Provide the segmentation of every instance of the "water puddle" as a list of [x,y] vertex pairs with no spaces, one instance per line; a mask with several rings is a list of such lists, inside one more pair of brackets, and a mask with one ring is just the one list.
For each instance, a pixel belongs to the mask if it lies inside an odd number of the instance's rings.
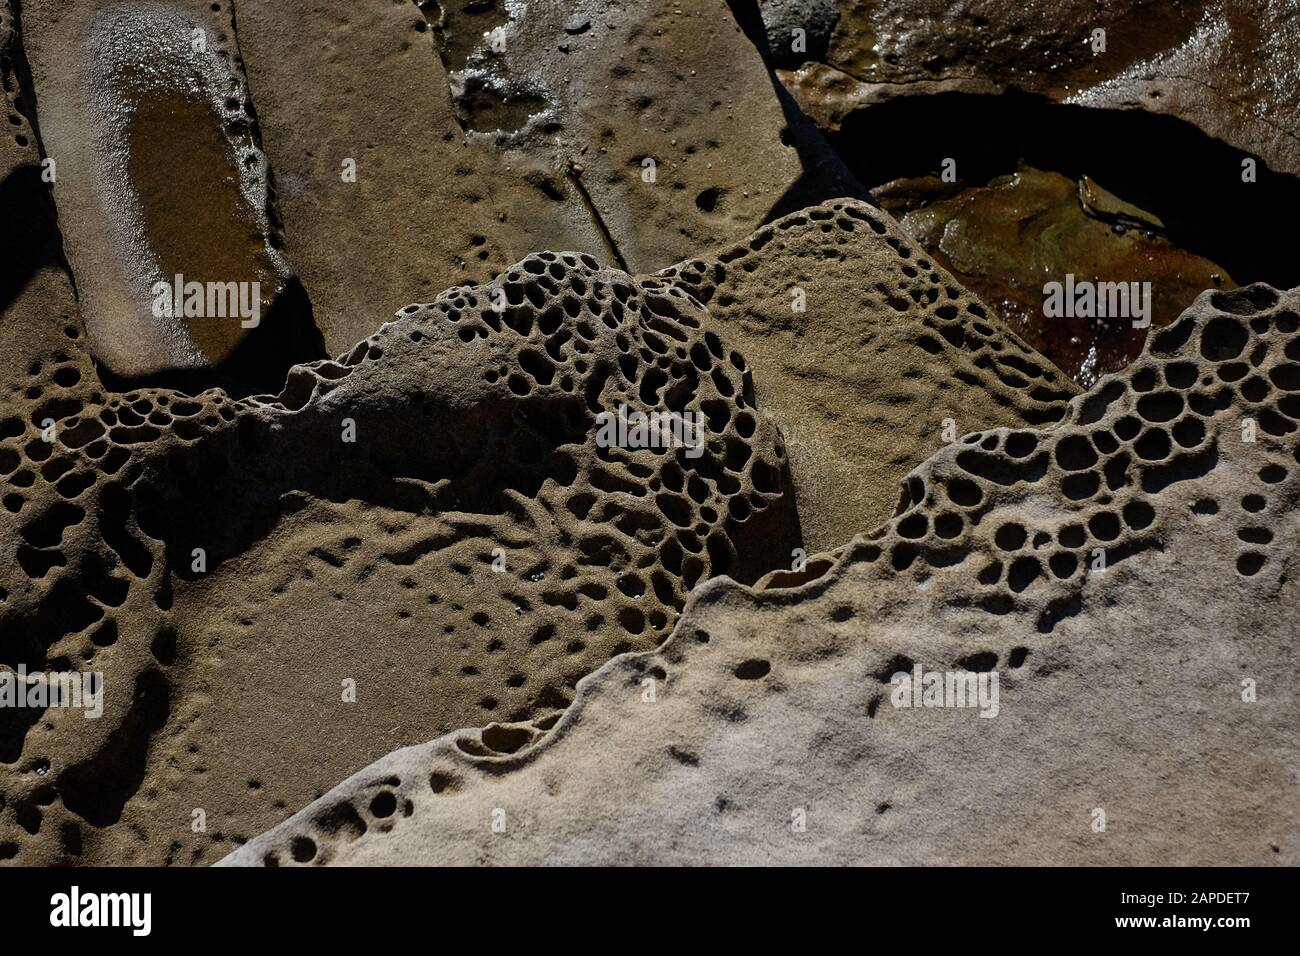
[[[138,198],[143,237],[164,281],[179,274],[198,283],[257,283],[259,294],[258,315],[265,315],[278,288],[277,266],[263,236],[261,224],[241,192],[239,161],[209,103],[174,93],[162,93],[140,99],[127,120],[128,159],[126,172]],[[229,356],[246,333],[238,316],[181,318],[192,343],[208,364],[218,364]]]
[[[1048,306],[1047,283],[1138,283],[1141,292],[1149,282],[1151,329],[1172,322],[1202,291],[1264,281],[1284,289],[1300,284],[1300,263],[1286,244],[1276,243],[1277,225],[1300,215],[1300,180],[1275,172],[1232,147],[1171,116],[1064,105],[1021,93],[993,96],[949,93],[909,97],[856,111],[828,139],[879,203],[946,268],[996,310],[1010,327],[1084,387],[1129,363],[1140,352],[1148,330],[1133,327],[1133,315],[1097,317],[1058,314]],[[1254,162],[1253,176],[1242,175],[1246,158]]]
[[1106,191],[1087,176],[1077,181],[1061,174],[1025,167],[980,187],[949,188],[937,177],[897,181],[877,188],[872,194],[939,262],[992,307],[1014,331],[1084,387],[1090,387],[1100,375],[1123,368],[1140,353],[1147,332],[1133,326],[1132,316],[1044,316],[1046,283],[1150,283],[1150,321],[1156,326],[1171,323],[1203,289],[1235,287],[1225,268],[1177,246],[1163,234],[1161,220]]
[[90,22],[83,79],[88,107],[89,142],[83,144],[97,194],[91,200],[104,220],[92,243],[78,243],[73,265],[92,319],[91,344],[113,373],[135,376],[177,369],[212,368],[227,363],[252,335],[264,341],[268,331],[257,332],[290,278],[277,229],[271,225],[266,160],[256,144],[245,86],[226,32],[210,13],[196,19],[184,8],[161,4],[112,7]]

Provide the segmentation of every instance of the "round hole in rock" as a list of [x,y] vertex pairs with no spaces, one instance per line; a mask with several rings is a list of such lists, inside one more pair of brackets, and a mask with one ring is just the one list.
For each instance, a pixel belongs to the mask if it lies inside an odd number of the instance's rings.
[[743,680],[754,680],[762,678],[770,672],[771,666],[767,660],[759,659],[749,659],[738,665],[734,671],[736,677]]
[[1000,549],[1006,551],[1014,551],[1023,546],[1027,538],[1027,533],[1024,527],[1015,523],[1008,523],[1001,526],[997,531],[995,537],[995,542]]
[[1144,501],[1129,501],[1122,509],[1125,522],[1131,529],[1138,530],[1146,528],[1153,522],[1155,515],[1154,509]]
[[1248,552],[1240,555],[1237,559],[1237,570],[1244,576],[1252,576],[1259,572],[1265,563],[1265,559],[1264,555],[1254,552]]
[[395,812],[397,806],[396,799],[392,792],[386,790],[374,796],[370,804],[370,813],[377,818],[387,818]]
[[290,853],[295,862],[306,863],[314,859],[317,853],[317,846],[311,838],[304,836],[294,836],[290,844]]
[[492,751],[499,754],[514,754],[531,743],[533,739],[533,734],[529,729],[520,727],[511,727],[498,724],[491,724],[481,732],[482,744]]
[[1107,512],[1099,512],[1089,519],[1088,526],[1093,536],[1100,540],[1107,541],[1113,540],[1119,536],[1121,530],[1119,520],[1114,514]]
[[459,779],[452,775],[441,771],[434,771],[430,776],[429,780],[430,788],[434,794],[439,794],[453,792],[459,788]]
[[1068,579],[1076,570],[1078,563],[1077,557],[1069,552],[1058,552],[1049,559],[1049,566],[1054,576],[1062,580]]

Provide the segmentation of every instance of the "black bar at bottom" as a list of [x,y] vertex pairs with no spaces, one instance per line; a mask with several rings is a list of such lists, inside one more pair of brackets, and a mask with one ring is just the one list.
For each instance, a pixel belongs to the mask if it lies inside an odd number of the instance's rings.
[[694,935],[688,926],[724,928],[733,942],[751,935],[758,939],[808,920],[819,934],[839,929],[875,946],[884,938],[943,941],[945,945],[1016,935],[1026,940],[1110,938],[1205,940],[1228,945],[1254,931],[1295,929],[1294,869],[1012,869],[1008,868],[801,870],[699,869],[556,870],[322,869],[309,870],[147,869],[26,870],[0,868],[0,906],[7,938],[80,935],[129,941],[146,938],[209,943],[228,938],[247,944],[284,939],[335,943],[397,941],[409,933],[433,933],[449,942],[455,927],[487,934],[496,946],[516,932],[534,946],[611,928],[614,939],[642,936],[650,944],[663,933]]

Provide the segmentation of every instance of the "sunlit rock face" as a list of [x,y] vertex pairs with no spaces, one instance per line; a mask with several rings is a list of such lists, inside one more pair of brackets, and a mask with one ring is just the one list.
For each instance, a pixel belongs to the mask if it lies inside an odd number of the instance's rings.
[[443,863],[1295,863],[1300,856],[1295,673],[1300,402],[1300,259],[1273,227],[1300,216],[1300,183],[1292,174],[1295,26],[1284,3],[841,3],[836,0],[25,0],[0,5],[0,865]]
[[[1294,502],[1300,478],[1300,295],[1256,286],[1206,293],[1175,323],[1155,332],[1141,358],[1076,399],[1055,428],[983,430],[941,451],[907,475],[895,518],[846,545],[799,579],[780,571],[749,589],[719,578],[693,593],[671,637],[655,652],[619,656],[583,681],[566,715],[542,740],[496,727],[463,731],[389,754],[223,861],[228,865],[863,864],[1290,864],[1298,859],[1296,697],[1284,688],[1293,671],[1299,528]],[[1256,696],[1266,680],[1283,684],[1275,703]],[[1246,436],[1243,416],[1260,426]]]
[[43,146],[54,161],[53,188],[93,352],[106,371],[127,379],[178,369],[254,366],[259,362],[237,357],[240,347],[289,357],[301,317],[277,308],[291,279],[275,214],[266,166],[228,12],[207,3],[82,4],[61,4],[58,17],[41,4],[30,5],[24,33],[40,94]]

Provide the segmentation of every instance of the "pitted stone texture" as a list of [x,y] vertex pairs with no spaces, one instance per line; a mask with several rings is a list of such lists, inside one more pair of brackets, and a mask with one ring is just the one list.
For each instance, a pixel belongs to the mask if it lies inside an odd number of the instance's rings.
[[488,144],[467,142],[456,121],[445,74],[425,18],[411,0],[370,4],[339,0],[290,5],[274,0],[239,0],[237,10],[240,44],[275,180],[288,242],[330,354],[339,353],[373,332],[374,310],[394,311],[414,296],[431,298],[452,284],[489,280],[534,249],[561,248],[605,253],[599,233],[577,196],[550,166],[516,153],[506,157]]
[[1057,368],[1031,349],[911,240],[886,213],[856,200],[837,200],[783,217],[741,242],[706,257],[689,260],[661,273],[705,304],[719,331],[738,346],[754,365],[756,392],[781,423],[790,451],[807,549],[828,551],[887,518],[897,497],[897,479],[954,437],[989,427],[1047,424],[1059,420],[1077,388]]
[[[1,417],[0,662],[12,669],[103,671],[106,692],[101,720],[67,709],[0,711],[0,847],[19,862],[200,862],[214,858],[389,749],[469,723],[497,721],[482,746],[508,747],[548,726],[570,701],[577,680],[614,654],[653,647],[667,634],[691,586],[719,573],[750,581],[787,561],[798,531],[780,435],[757,407],[747,362],[705,326],[707,312],[670,283],[603,268],[586,255],[544,253],[526,258],[488,286],[454,288],[427,305],[410,306],[340,360],[295,368],[280,395],[234,400],[215,390],[194,397],[155,388],[108,396],[72,357],[34,365],[6,397]],[[704,414],[705,449],[601,447],[595,417],[621,406]],[[190,830],[194,807],[207,812],[205,834]],[[54,421],[52,443],[41,434],[45,419]]]
[[[898,514],[877,532],[857,538],[803,586],[745,588],[720,579],[695,592],[669,640],[658,651],[617,657],[581,683],[576,701],[545,738],[507,754],[475,754],[476,732],[462,732],[391,754],[225,860],[230,864],[824,863],[1293,864],[1300,860],[1299,721],[1294,678],[1300,478],[1300,294],[1256,286],[1204,295],[1175,324],[1154,334],[1142,359],[1071,402],[1064,421],[1046,430],[997,429],[965,437],[907,475]],[[976,709],[894,707],[890,676],[918,664],[925,669],[999,673],[999,714],[983,720]],[[345,832],[329,824],[343,816],[358,823]]]
[[[838,195],[865,195],[814,129],[788,128],[776,85],[722,0],[672,6],[656,2],[476,3],[319,1],[289,6],[279,0],[238,0],[239,39],[278,188],[288,239],[331,355],[369,334],[373,304],[397,309],[412,293],[430,296],[454,283],[485,281],[534,249],[580,250],[632,272],[655,271],[703,248],[737,240],[759,226],[777,205],[804,196],[784,209]],[[343,178],[346,160],[355,161],[355,178]]]

